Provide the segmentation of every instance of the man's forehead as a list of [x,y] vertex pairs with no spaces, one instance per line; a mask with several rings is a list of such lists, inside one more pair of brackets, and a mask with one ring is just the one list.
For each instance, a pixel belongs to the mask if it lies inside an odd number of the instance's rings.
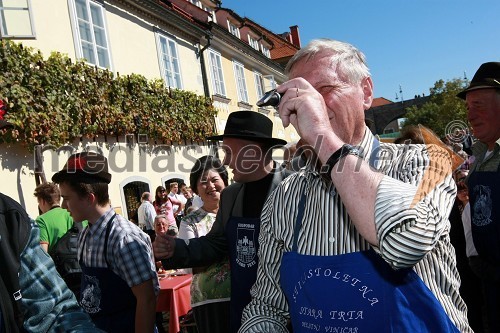
[[498,90],[493,88],[490,89],[488,88],[484,89],[479,89],[468,91],[466,95],[466,100],[475,100],[487,97],[488,96],[498,95]]
[[232,137],[224,137],[223,141],[221,146],[224,147],[232,146],[247,147],[245,146],[254,147],[259,145],[259,143],[258,142],[245,139],[238,138]]

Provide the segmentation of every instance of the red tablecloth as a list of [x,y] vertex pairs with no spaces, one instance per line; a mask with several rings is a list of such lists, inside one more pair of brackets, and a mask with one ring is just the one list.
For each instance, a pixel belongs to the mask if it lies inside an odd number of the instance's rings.
[[178,333],[180,330],[179,321],[179,317],[184,315],[191,309],[190,300],[191,302],[190,291],[190,287],[193,275],[189,274],[188,275],[174,276],[163,278],[159,281],[160,285],[160,292],[157,301],[157,312],[163,312],[170,311],[169,326],[169,333]]

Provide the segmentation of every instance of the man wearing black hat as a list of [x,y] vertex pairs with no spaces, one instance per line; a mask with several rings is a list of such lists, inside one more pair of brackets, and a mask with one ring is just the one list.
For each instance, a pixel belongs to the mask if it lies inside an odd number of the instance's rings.
[[209,137],[208,140],[223,140],[222,148],[225,154],[223,163],[232,169],[235,183],[225,188],[221,195],[220,205],[214,225],[207,236],[186,241],[169,237],[160,237],[155,240],[155,256],[162,259],[163,267],[168,268],[196,267],[208,265],[229,256],[231,268],[231,332],[236,332],[240,326],[242,310],[251,299],[250,289],[255,281],[258,261],[257,252],[259,247],[258,240],[260,229],[260,214],[265,201],[274,188],[290,173],[272,159],[271,152],[272,148],[285,145],[286,141],[272,137],[273,122],[264,115],[251,111],[238,111],[230,114],[223,135]]
[[135,225],[114,212],[109,203],[108,185],[111,181],[107,160],[104,156],[93,152],[83,152],[71,155],[62,170],[53,175],[52,180],[59,184],[63,201],[62,206],[68,210],[75,221],[87,220],[89,225],[81,234],[78,241],[78,257],[82,271],[82,289],[80,303],[84,310],[90,315],[97,327],[109,332],[153,332],[154,328],[158,282],[150,238]]
[[479,255],[470,257],[470,264],[475,273],[482,279],[486,304],[489,332],[500,332],[500,188],[500,62],[489,62],[481,65],[467,88],[457,95],[466,101],[468,112],[468,119],[473,129],[473,134],[479,141],[473,145],[472,150],[475,158],[467,180],[468,185],[471,211],[471,226],[473,241]]
[[[16,333],[21,332],[102,332],[95,327],[88,315],[79,307],[74,295],[68,288],[58,273],[53,261],[45,252],[40,245],[40,231],[37,225],[17,202],[4,194],[0,193],[0,332]],[[0,130],[11,125],[3,118],[5,114],[4,105],[0,99]]]

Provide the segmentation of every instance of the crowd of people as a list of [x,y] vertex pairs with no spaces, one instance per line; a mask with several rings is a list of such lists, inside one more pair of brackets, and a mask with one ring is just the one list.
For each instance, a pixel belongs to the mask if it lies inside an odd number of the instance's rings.
[[[41,213],[34,222],[17,202],[0,193],[0,257],[7,265],[0,273],[0,332],[158,332],[156,301],[159,289],[158,270],[182,269],[193,274],[190,299],[198,333],[311,332],[500,332],[500,102],[500,62],[482,63],[471,82],[457,97],[465,100],[472,132],[457,141],[450,137],[441,139],[423,126],[408,127],[396,143],[381,142],[365,125],[364,112],[373,101],[373,84],[364,54],[349,43],[317,38],[298,51],[285,67],[288,80],[276,88],[280,95],[279,114],[284,126],[293,125],[302,139],[294,145],[287,145],[287,164],[273,160],[272,150],[286,145],[286,141],[273,137],[273,121],[259,112],[241,111],[230,113],[223,134],[206,138],[220,143],[224,159],[206,155],[194,161],[188,185],[174,182],[142,194],[137,214],[139,227],[113,211],[109,202],[108,185],[112,179],[105,156],[87,151],[70,156],[64,167],[51,178],[53,182],[39,185],[34,192]],[[77,282],[59,271],[57,249],[71,229],[77,231],[75,260],[80,268]],[[228,166],[234,182],[229,185]],[[1,119],[0,127],[11,126]]]

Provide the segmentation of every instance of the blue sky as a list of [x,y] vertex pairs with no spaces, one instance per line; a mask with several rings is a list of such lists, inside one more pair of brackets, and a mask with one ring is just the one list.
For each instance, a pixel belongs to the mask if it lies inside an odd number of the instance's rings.
[[489,61],[500,61],[500,0],[318,0],[314,1],[284,0],[222,0],[222,7],[231,9],[241,16],[249,18],[276,33],[289,31],[289,26],[298,25],[303,47],[312,39],[324,37],[331,38],[351,43],[365,53],[375,86],[375,97],[384,97],[395,102],[401,84],[403,99],[410,99],[419,94],[429,95],[429,90],[437,80],[442,79],[446,81],[464,76],[464,72],[470,81],[480,64]]

